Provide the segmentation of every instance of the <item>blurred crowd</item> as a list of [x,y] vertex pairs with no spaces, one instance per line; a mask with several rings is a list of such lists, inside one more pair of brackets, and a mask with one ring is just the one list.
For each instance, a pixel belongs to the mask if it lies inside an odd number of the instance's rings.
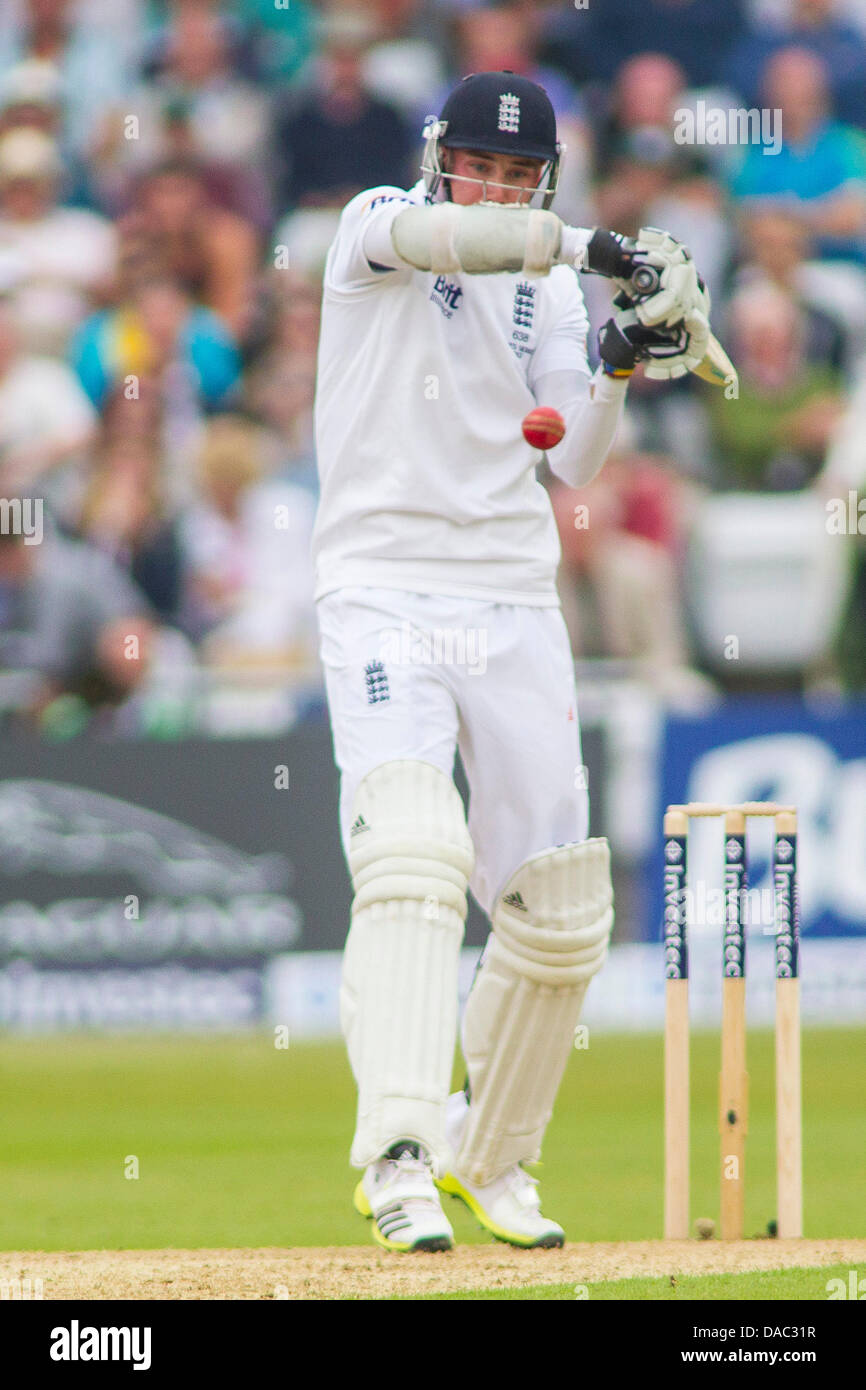
[[[465,73],[506,68],[540,81],[552,98],[567,151],[556,209],[566,221],[636,234],[643,225],[663,226],[688,243],[713,295],[713,323],[739,370],[738,398],[691,378],[667,385],[634,377],[626,420],[611,460],[589,490],[575,495],[546,472],[564,547],[560,585],[576,657],[629,662],[670,696],[721,688],[866,689],[866,504],[859,535],[857,501],[866,478],[866,8],[861,0],[597,0],[583,6],[508,0],[5,0],[0,12],[0,499],[44,499],[44,539],[35,545],[0,518],[0,695],[48,728],[139,707],[162,689],[241,674],[292,682],[316,667],[309,544],[317,490],[312,420],[322,267],[342,204],[364,186],[417,182],[423,119]],[[609,286],[583,277],[594,327],[609,315]],[[825,522],[836,500],[855,497],[841,535]],[[758,123],[731,125],[727,113],[755,109]]]

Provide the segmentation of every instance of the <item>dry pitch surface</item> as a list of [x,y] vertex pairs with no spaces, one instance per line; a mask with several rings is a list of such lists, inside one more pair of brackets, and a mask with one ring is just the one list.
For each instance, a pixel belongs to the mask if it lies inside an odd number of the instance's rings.
[[460,1248],[446,1254],[405,1256],[390,1254],[374,1247],[225,1249],[0,1253],[0,1279],[41,1279],[44,1299],[194,1300],[379,1298],[394,1295],[416,1297],[457,1290],[572,1282],[581,1283],[642,1275],[702,1274],[846,1264],[854,1267],[866,1263],[866,1240],[802,1240],[781,1242],[767,1239],[736,1242],[672,1242],[570,1243],[560,1251],[518,1251],[499,1245]]

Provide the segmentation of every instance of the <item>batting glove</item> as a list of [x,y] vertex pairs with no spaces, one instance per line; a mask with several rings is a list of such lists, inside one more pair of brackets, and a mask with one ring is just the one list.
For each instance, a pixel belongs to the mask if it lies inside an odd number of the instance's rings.
[[[665,232],[654,228],[642,228],[635,246],[646,259],[636,266],[628,280],[617,278],[618,286],[634,301],[640,321],[648,325],[665,324],[670,327],[684,320],[697,332],[700,326],[698,315],[702,315],[708,326],[711,304],[709,292],[699,275],[687,247]],[[665,262],[656,285],[653,281],[659,258]]]
[[599,352],[605,373],[615,376],[630,376],[639,360],[647,362],[646,372],[648,376],[665,379],[682,376],[699,364],[705,354],[709,331],[702,343],[700,333],[694,336],[685,322],[670,326],[648,326],[640,321],[634,308],[624,308],[604,324],[598,335]]

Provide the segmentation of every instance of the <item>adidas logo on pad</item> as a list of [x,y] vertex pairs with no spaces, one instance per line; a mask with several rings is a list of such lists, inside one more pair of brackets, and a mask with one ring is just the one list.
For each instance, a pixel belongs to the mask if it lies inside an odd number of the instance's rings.
[[521,895],[518,891],[507,895],[504,899],[504,903],[526,913],[528,910]]
[[350,838],[351,838],[370,829],[364,818],[363,815],[359,815],[351,827],[350,832]]

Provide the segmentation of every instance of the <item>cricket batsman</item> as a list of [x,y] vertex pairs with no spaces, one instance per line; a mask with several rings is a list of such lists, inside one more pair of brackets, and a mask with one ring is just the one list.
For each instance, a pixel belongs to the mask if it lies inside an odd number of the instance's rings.
[[[537,1182],[524,1168],[538,1159],[589,982],[605,959],[613,918],[608,841],[589,837],[572,657],[555,585],[559,546],[550,500],[534,474],[540,456],[522,437],[521,421],[537,404],[556,408],[567,428],[549,463],[574,488],[589,482],[601,469],[620,420],[630,375],[642,359],[655,376],[679,376],[702,361],[708,337],[708,299],[686,247],[650,228],[633,241],[607,231],[567,227],[551,210],[562,154],[550,101],[542,88],[507,70],[467,76],[427,125],[422,179],[408,191],[386,185],[360,194],[344,208],[325,272],[316,411],[321,496],[313,543],[322,656],[341,788],[340,826],[355,893],[341,982],[341,1022],[359,1095],[351,1162],[361,1173],[353,1198],[379,1245],[394,1251],[446,1250],[454,1243],[439,1194],[459,1196],[492,1235],[519,1247],[560,1246],[564,1229],[541,1213]],[[462,1045],[468,1076],[466,1089],[448,1097],[458,1026],[458,965],[470,888],[493,926],[462,1020]],[[576,271],[602,273],[619,284],[618,307],[599,333],[600,369],[591,374],[586,349],[588,322]],[[468,823],[452,778],[459,747],[470,788]],[[626,293],[638,283],[654,287],[642,297]]]

